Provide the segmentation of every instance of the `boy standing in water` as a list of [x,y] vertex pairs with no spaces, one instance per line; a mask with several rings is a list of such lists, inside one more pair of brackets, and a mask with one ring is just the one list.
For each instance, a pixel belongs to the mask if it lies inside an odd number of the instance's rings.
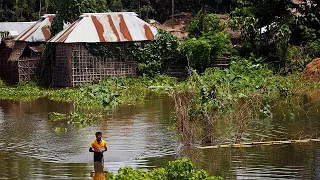
[[89,147],[89,152],[94,152],[94,162],[104,162],[103,153],[103,152],[107,151],[107,145],[106,141],[102,140],[102,134],[101,132],[97,132],[95,133],[96,137],[96,141],[95,139],[91,144],[90,149]]

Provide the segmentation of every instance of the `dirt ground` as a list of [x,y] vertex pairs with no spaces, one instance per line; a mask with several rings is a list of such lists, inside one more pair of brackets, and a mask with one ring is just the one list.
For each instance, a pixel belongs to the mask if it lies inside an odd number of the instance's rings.
[[173,14],[175,15],[169,19],[162,24],[161,24],[158,22],[153,20],[149,23],[168,32],[172,34],[177,37],[180,41],[187,37],[188,35],[187,28],[191,19],[192,15],[191,13],[186,13]]
[[305,70],[302,77],[303,80],[315,81],[320,82],[320,58],[318,58],[314,60],[306,66]]
[[[170,33],[178,38],[178,40],[182,41],[186,38],[188,37],[188,26],[192,17],[192,13],[187,12],[183,12],[178,14],[174,14],[171,18],[167,20],[162,24],[152,19],[149,23],[156,27],[157,27],[166,31]],[[240,39],[240,31],[234,31],[232,30],[228,27],[224,28],[229,35],[230,33],[231,41],[235,41],[235,43],[238,43],[237,39]],[[216,15],[220,20],[221,24],[225,24],[226,21],[228,17],[227,15],[220,14],[216,14]]]

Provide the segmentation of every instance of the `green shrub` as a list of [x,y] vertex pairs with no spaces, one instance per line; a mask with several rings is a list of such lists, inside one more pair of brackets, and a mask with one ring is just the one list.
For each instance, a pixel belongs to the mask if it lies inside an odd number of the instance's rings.
[[122,168],[118,170],[118,175],[114,175],[111,173],[108,177],[108,179],[113,180],[133,180],[131,179],[140,180],[219,180],[223,178],[219,177],[209,176],[204,170],[200,170],[196,169],[192,162],[188,159],[181,159],[183,160],[178,160],[169,162],[166,166],[165,168],[160,168],[154,169],[150,171],[139,170],[135,170],[130,167],[128,167]]
[[224,32],[219,32],[212,34],[208,35],[198,38],[193,38],[187,39],[181,47],[182,51],[186,56],[190,66],[195,69],[199,72],[202,73],[206,68],[211,67],[213,63],[217,58],[221,57],[223,53],[227,52],[229,48],[229,39],[228,35]]
[[134,56],[138,62],[138,69],[141,74],[152,77],[156,76],[157,74],[161,74],[165,73],[169,66],[170,66],[176,62],[178,62],[181,58],[179,47],[179,42],[176,37],[160,29],[159,32],[156,36],[156,40],[152,42],[145,44],[144,47],[140,46],[136,46],[132,47],[132,52]]
[[317,39],[317,40],[307,43],[306,47],[307,51],[310,56],[310,57],[315,58],[316,58],[320,57],[320,39]]
[[[206,14],[204,18],[205,23],[203,23],[202,18],[202,11],[199,11],[191,20],[188,27],[188,32],[189,32],[188,36],[191,38],[198,38],[204,35],[209,34],[214,34],[220,32],[224,30],[224,28],[220,23],[220,19],[214,14]],[[205,24],[205,28],[203,28],[203,24]]]
[[17,87],[9,87],[5,86],[1,88],[0,89],[0,99],[18,100],[23,101],[27,101],[35,99],[42,97],[45,97],[45,92],[40,89],[35,83],[31,82],[29,83],[19,83]]
[[6,86],[4,81],[0,79],[0,87],[5,87]]

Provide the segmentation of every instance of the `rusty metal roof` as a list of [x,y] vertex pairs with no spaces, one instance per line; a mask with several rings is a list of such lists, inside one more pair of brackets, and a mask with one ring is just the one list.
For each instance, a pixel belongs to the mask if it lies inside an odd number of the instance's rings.
[[47,14],[43,16],[42,15],[41,19],[21,33],[14,39],[17,41],[36,42],[44,42],[50,39],[51,31],[50,33],[50,28],[53,22],[55,15],[53,14]]
[[132,12],[114,12],[110,13],[86,13],[81,15],[77,21],[72,24],[67,28],[56,35],[56,36],[49,40],[49,42],[57,42],[72,43],[85,42],[89,43],[104,42],[118,42],[139,41],[143,41],[154,40],[157,33],[157,29],[144,21],[142,19],[138,18],[136,14]]
[[18,35],[26,29],[31,26],[35,24],[37,22],[33,21],[35,22],[0,22],[0,33],[2,30],[2,32],[6,31],[9,32],[9,36],[16,36]]

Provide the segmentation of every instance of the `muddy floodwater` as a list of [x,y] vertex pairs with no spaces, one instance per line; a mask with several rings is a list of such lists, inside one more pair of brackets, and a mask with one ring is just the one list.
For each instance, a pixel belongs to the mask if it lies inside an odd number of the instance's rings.
[[[194,148],[184,148],[178,140],[177,135],[170,127],[174,122],[174,104],[170,97],[164,96],[150,96],[143,105],[126,105],[102,112],[107,116],[98,123],[84,128],[76,129],[69,125],[66,132],[59,133],[54,131],[59,124],[48,119],[48,112],[67,113],[76,109],[73,104],[56,102],[45,99],[29,102],[0,101],[0,179],[90,179],[94,170],[93,155],[88,151],[91,141],[95,139],[94,133],[100,130],[108,144],[108,150],[105,154],[104,171],[115,172],[120,168],[126,166],[142,169],[151,169],[157,167],[164,167],[167,162],[182,157],[189,157],[197,166],[206,170],[212,175],[218,175],[228,179],[320,179],[320,142],[250,147],[246,148],[230,148],[201,150]],[[280,139],[286,139],[320,137],[320,104],[307,99],[301,110],[290,111],[286,108],[274,108],[274,118],[257,121],[253,121],[250,125],[247,132],[243,135],[243,140]]]

